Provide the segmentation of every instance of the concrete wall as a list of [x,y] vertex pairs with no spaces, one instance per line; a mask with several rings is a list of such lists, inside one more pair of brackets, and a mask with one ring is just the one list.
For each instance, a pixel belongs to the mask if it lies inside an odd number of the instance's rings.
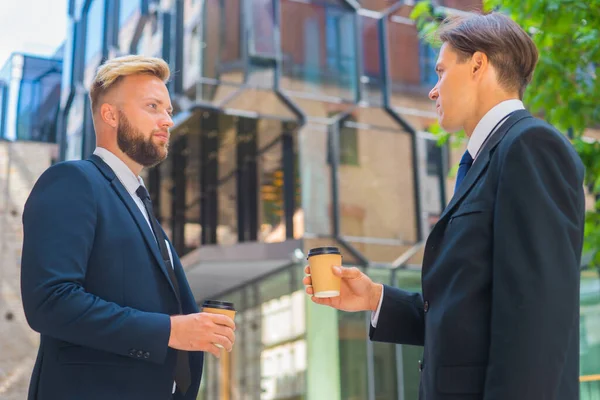
[[57,145],[29,142],[0,142],[0,398],[6,400],[21,400],[26,398],[29,381],[37,350],[39,335],[31,330],[26,323],[21,302],[20,287],[20,264],[22,244],[22,213],[25,202],[34,184],[43,171],[51,165],[52,160],[57,154]]

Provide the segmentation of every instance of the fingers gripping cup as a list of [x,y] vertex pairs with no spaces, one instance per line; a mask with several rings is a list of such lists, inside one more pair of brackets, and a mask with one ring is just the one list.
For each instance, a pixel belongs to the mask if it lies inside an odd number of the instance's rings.
[[342,266],[342,257],[338,247],[320,247],[311,249],[308,254],[308,260],[310,268],[313,291],[316,298],[325,298],[340,296],[341,278],[334,275],[332,266]]
[[[236,312],[233,303],[211,300],[206,300],[203,304],[203,312],[224,315],[229,317],[234,320]],[[214,345],[221,349],[223,348],[219,343]]]

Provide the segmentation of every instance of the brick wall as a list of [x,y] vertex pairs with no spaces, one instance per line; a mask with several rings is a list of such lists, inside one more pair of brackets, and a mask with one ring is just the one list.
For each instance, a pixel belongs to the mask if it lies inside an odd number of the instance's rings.
[[0,399],[11,400],[21,400],[26,398],[29,381],[36,354],[39,335],[31,330],[27,325],[22,308],[20,292],[20,263],[22,243],[22,226],[21,219],[24,204],[35,182],[44,170],[50,166],[52,158],[57,155],[57,145],[29,142],[0,142]]

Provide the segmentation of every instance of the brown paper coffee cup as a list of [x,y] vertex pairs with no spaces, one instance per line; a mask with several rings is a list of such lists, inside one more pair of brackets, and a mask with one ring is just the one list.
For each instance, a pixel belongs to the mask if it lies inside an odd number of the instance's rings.
[[[206,300],[203,304],[203,312],[211,313],[224,315],[230,317],[233,321],[235,318],[236,311],[233,304],[233,303],[224,302],[211,300]],[[215,343],[215,346],[222,349],[223,347],[220,345]]]
[[312,285],[315,297],[320,298],[325,298],[340,296],[341,278],[334,275],[332,266],[342,266],[342,257],[338,248],[334,247],[320,247],[309,250],[308,261],[310,266]]

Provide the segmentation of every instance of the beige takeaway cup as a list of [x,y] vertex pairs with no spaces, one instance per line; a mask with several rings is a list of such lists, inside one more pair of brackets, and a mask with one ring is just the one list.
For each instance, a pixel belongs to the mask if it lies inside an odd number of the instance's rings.
[[325,298],[340,296],[341,278],[334,275],[332,267],[335,266],[342,267],[342,257],[338,247],[318,247],[310,250],[307,258],[310,266],[312,285],[315,297],[320,298]]
[[[236,311],[233,303],[211,300],[206,300],[203,304],[203,312],[224,315],[230,317],[233,321],[235,318]],[[223,348],[220,344],[214,344],[219,348]]]

